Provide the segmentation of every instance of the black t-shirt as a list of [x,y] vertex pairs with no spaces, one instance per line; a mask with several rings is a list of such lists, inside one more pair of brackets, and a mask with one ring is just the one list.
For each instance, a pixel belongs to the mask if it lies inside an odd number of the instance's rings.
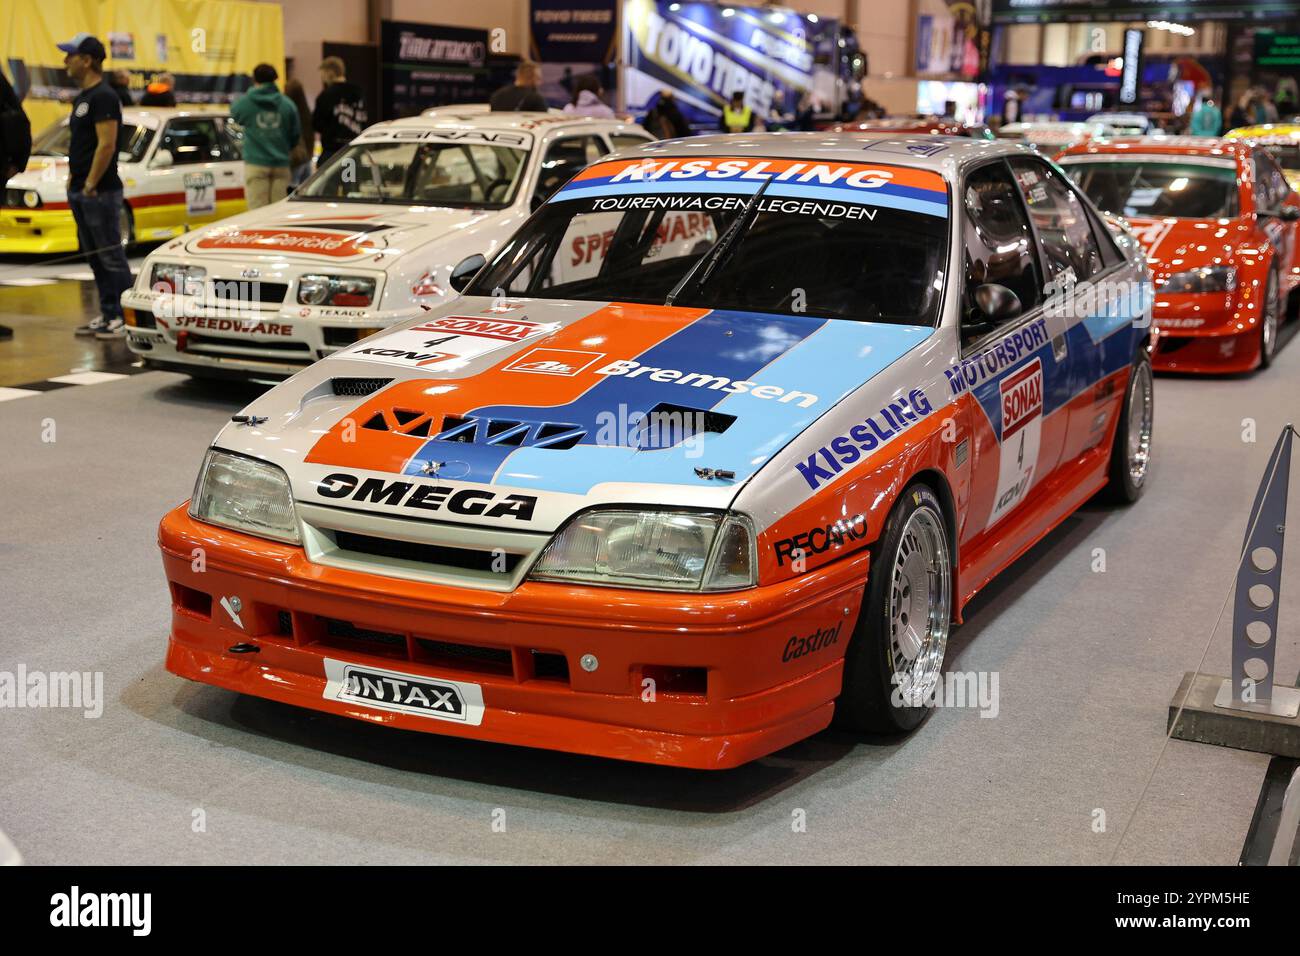
[[331,154],[345,146],[368,125],[368,120],[363,91],[359,85],[348,81],[336,81],[326,86],[317,99],[312,116],[312,125],[315,132],[319,133],[323,155]]
[[[121,103],[115,91],[107,82],[102,82],[81,92],[74,101],[70,121],[71,135],[69,151],[70,192],[81,192],[91,167],[98,142],[96,123],[108,120],[116,120],[121,130],[122,116]],[[117,150],[115,145],[109,165],[96,186],[98,192],[123,190],[117,169]]]

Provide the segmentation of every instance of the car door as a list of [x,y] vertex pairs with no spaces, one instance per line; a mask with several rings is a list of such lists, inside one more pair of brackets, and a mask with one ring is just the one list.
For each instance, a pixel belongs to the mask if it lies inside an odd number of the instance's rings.
[[[167,211],[175,226],[191,229],[218,219],[218,178],[225,180],[233,178],[222,174],[232,171],[224,153],[218,116],[189,116],[171,118],[164,127],[155,158],[155,171],[159,176],[158,187],[166,186],[165,201],[159,208]],[[164,154],[167,158],[159,166],[158,161]]]
[[1279,274],[1282,278],[1284,294],[1291,286],[1287,281],[1291,274],[1291,267],[1296,264],[1297,244],[1297,224],[1295,220],[1288,221],[1275,215],[1258,215],[1258,213],[1274,213],[1284,206],[1298,204],[1281,168],[1266,150],[1258,148],[1254,151],[1253,164],[1257,218],[1268,240],[1274,247],[1278,260],[1282,265]]
[[[1049,335],[1043,307],[1043,273],[1036,239],[1023,198],[1007,163],[1002,158],[978,166],[965,175],[960,199],[963,205],[964,279],[961,304],[961,358],[952,387],[972,395],[970,507],[959,538],[965,543],[1001,522],[1023,505],[1033,491],[1058,465],[1064,432],[1059,419],[1048,415],[1048,393],[1061,374],[1059,358]],[[979,305],[982,287],[996,287],[1014,297],[1014,312],[994,319]]]

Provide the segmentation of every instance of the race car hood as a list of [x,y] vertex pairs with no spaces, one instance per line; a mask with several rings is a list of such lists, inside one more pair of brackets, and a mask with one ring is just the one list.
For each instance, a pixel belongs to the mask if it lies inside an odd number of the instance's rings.
[[1240,220],[1149,218],[1129,217],[1127,221],[1134,235],[1145,248],[1153,278],[1157,283],[1174,273],[1223,264],[1231,265],[1242,243],[1251,241],[1250,227]]
[[33,155],[29,160],[25,170],[14,175],[5,186],[9,190],[36,190],[47,202],[52,198],[64,199],[68,174],[66,157]]
[[[299,501],[441,520],[551,531],[580,508],[601,503],[727,508],[741,487],[793,438],[933,333],[929,328],[713,310],[560,300],[463,298],[317,363],[260,398],[244,412],[267,421],[229,425],[216,440],[220,447],[273,461],[285,468]],[[482,494],[482,514],[451,516],[410,511],[409,500],[427,485]],[[509,509],[511,499],[527,500],[526,517]],[[857,394],[854,404],[877,397]]]
[[416,207],[286,200],[226,220],[188,236],[184,243],[185,252],[197,258],[211,257],[258,261],[285,260],[323,265],[376,264],[446,235],[453,230],[466,230],[489,218],[491,214],[482,210],[436,207]]

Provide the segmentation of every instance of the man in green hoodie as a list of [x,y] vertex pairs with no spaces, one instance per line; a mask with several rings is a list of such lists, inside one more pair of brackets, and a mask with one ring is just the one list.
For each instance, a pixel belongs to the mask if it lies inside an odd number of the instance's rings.
[[234,103],[230,115],[244,129],[243,154],[245,165],[245,193],[248,209],[254,209],[285,198],[290,180],[290,151],[300,138],[300,123],[297,108],[274,84],[279,75],[270,64],[259,64],[253,71],[254,87]]

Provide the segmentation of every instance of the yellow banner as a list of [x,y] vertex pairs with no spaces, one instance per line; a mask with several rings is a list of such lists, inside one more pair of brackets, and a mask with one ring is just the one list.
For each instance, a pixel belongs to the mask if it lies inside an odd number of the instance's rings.
[[56,46],[80,32],[94,33],[110,52],[104,70],[129,70],[133,96],[137,101],[154,74],[167,71],[175,77],[177,104],[227,103],[250,86],[252,69],[260,62],[270,63],[284,77],[283,15],[279,5],[238,0],[41,0],[27,3],[5,3],[0,8],[0,64],[19,93],[35,132],[66,115],[69,103],[78,92],[63,70],[63,54]]

